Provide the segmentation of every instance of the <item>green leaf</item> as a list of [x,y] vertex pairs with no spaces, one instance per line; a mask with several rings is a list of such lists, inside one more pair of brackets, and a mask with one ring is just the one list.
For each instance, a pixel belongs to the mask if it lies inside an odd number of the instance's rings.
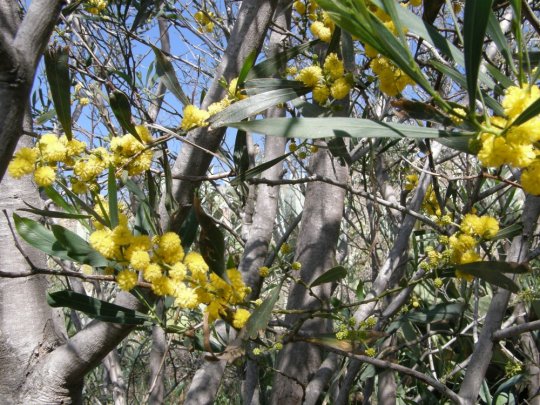
[[109,93],[109,100],[111,108],[114,114],[122,128],[126,131],[132,134],[137,140],[141,140],[132,122],[131,105],[130,101],[127,95],[118,89],[115,89]]
[[142,325],[152,321],[149,316],[137,311],[81,294],[68,290],[64,290],[48,294],[47,299],[48,304],[52,307],[65,307],[85,313],[92,318],[107,322],[131,325]]
[[249,72],[246,78],[247,79],[270,77],[283,71],[286,67],[288,61],[301,54],[320,42],[320,40],[315,40],[289,48],[262,62],[254,66]]
[[471,271],[493,272],[504,273],[521,274],[530,273],[531,269],[529,265],[524,263],[511,262],[501,261],[480,261],[476,262],[458,265],[455,266],[456,268],[474,275]]
[[253,67],[255,62],[257,58],[258,53],[255,49],[247,56],[243,64],[238,76],[237,85],[242,85],[248,76],[249,73]]
[[467,89],[469,94],[470,106],[471,111],[475,111],[475,103],[479,71],[482,57],[482,50],[487,26],[493,0],[468,0],[465,2],[463,36],[464,38],[464,46],[465,68],[467,83]]
[[517,126],[522,124],[526,122],[532,118],[540,114],[540,99],[538,99],[535,101],[512,122],[511,126]]
[[71,82],[69,72],[69,66],[68,62],[69,54],[68,48],[62,48],[49,48],[44,55],[46,75],[49,82],[52,99],[58,119],[69,141],[73,138],[71,126],[72,126],[71,107],[70,90]]
[[479,278],[489,283],[508,290],[514,293],[520,292],[517,284],[511,279],[502,274],[503,272],[508,273],[522,273],[528,271],[528,266],[521,264],[514,264],[503,262],[474,262],[455,266],[456,269],[462,272]]
[[461,138],[469,141],[472,137],[472,133],[457,132],[400,124],[381,122],[365,119],[334,117],[326,118],[271,118],[242,122],[230,122],[227,126],[267,135],[309,139],[342,137],[365,138],[411,138],[416,139],[433,138],[437,141],[442,138],[449,139],[456,139]]
[[259,307],[254,310],[248,320],[246,327],[246,332],[250,339],[255,339],[257,336],[259,331],[266,329],[272,313],[274,307],[279,298],[280,290],[281,292],[282,283],[278,284],[280,285],[275,286],[268,296]]
[[386,331],[389,334],[398,329],[404,324],[410,322],[416,323],[431,324],[439,322],[447,322],[460,317],[465,308],[465,304],[460,302],[457,302],[448,304],[443,303],[424,309],[411,311],[406,313],[397,320],[389,325]]
[[269,161],[264,162],[259,165],[252,168],[248,170],[231,180],[231,185],[236,186],[242,182],[254,177],[260,174],[269,168],[282,161],[292,154],[290,152],[283,155],[273,159]]
[[270,91],[252,96],[237,102],[228,107],[224,110],[214,115],[208,119],[211,129],[219,128],[233,122],[242,120],[276,105],[299,97],[311,91],[311,89],[305,87],[302,89],[292,89],[288,88]]
[[277,90],[287,88],[302,91],[306,89],[305,85],[301,82],[293,80],[289,80],[274,78],[264,78],[260,79],[253,79],[249,80],[245,83],[245,87],[246,93],[250,96],[256,95],[261,93],[265,93],[272,90]]
[[511,50],[504,34],[501,28],[500,23],[494,13],[490,11],[488,18],[487,32],[497,46],[497,48],[501,53],[510,69],[516,74],[517,73],[512,54]]
[[335,158],[343,159],[339,162],[344,162],[349,165],[353,164],[352,163],[352,159],[347,147],[347,146],[342,138],[333,138],[327,142],[328,149]]
[[199,224],[193,207],[191,207],[189,211],[180,228],[179,233],[184,250],[188,250],[195,240]]
[[93,250],[87,242],[74,233],[58,225],[52,225],[50,230],[46,228],[38,222],[28,218],[23,218],[14,213],[13,216],[16,229],[19,234],[28,244],[49,255],[64,260],[72,261],[84,264],[88,264],[94,267],[104,267],[109,264],[107,260],[97,252]]
[[193,206],[197,220],[201,228],[199,236],[199,245],[201,254],[208,265],[211,271],[220,276],[225,272],[225,245],[223,233],[221,231],[216,225],[210,216],[206,214],[201,205],[199,198],[195,195]]
[[20,211],[29,212],[41,216],[51,218],[74,219],[88,219],[92,216],[85,214],[79,214],[60,211],[50,210],[45,210],[34,207],[29,204],[25,202],[25,204],[30,208],[22,208],[17,210]]
[[117,195],[117,191],[115,171],[115,167],[111,164],[109,165],[108,182],[108,193],[109,215],[110,224],[111,229],[115,228],[119,223],[118,206]]
[[328,270],[314,280],[310,285],[310,287],[314,287],[325,283],[337,281],[344,278],[347,274],[347,270],[342,266],[337,266]]
[[191,104],[189,98],[185,95],[175,73],[174,67],[170,61],[164,53],[158,48],[154,46],[151,46],[156,58],[156,72],[159,77],[167,89],[185,106]]

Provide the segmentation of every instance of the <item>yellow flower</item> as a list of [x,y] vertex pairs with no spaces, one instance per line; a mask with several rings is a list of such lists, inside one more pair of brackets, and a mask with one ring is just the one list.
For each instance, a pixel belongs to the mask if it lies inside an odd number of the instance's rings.
[[159,240],[157,253],[161,256],[166,263],[171,264],[181,261],[184,257],[184,251],[181,244],[180,237],[176,233],[172,232],[168,232],[161,236]]
[[236,311],[233,318],[233,326],[237,329],[241,329],[247,322],[251,314],[248,310],[241,308],[240,308],[236,310]]
[[330,93],[330,89],[325,85],[317,85],[313,90],[313,98],[317,103],[321,105],[325,104],[329,97]]
[[196,127],[200,127],[208,125],[206,122],[210,115],[207,111],[201,110],[193,105],[189,105],[184,108],[184,116],[181,124],[181,128],[185,131],[188,131]]
[[326,27],[324,23],[319,21],[316,21],[311,24],[310,30],[315,37],[321,39],[323,42],[330,43],[331,38],[332,36],[332,32],[330,28]]
[[466,273],[460,270],[456,270],[455,273],[457,278],[466,280],[468,282],[472,282],[474,278],[475,277],[470,274]]
[[136,131],[140,138],[144,143],[149,143],[153,141],[153,139],[152,135],[146,126],[142,125],[138,125],[136,126],[135,127]]
[[306,11],[306,7],[303,1],[298,0],[293,3],[293,7],[296,12],[301,15],[304,15]]
[[130,230],[129,229],[126,225],[119,225],[113,229],[111,235],[112,238],[115,244],[122,246],[129,245],[131,242],[132,235]]
[[49,166],[43,166],[36,169],[34,173],[34,179],[37,185],[43,187],[49,186],[53,184],[56,178],[56,174],[54,169]]
[[521,180],[522,185],[524,190],[528,193],[535,195],[540,195],[540,161],[536,160],[532,164],[522,171]]
[[88,191],[88,187],[86,183],[81,181],[79,181],[75,178],[71,178],[71,189],[74,193],[79,195],[82,194],[86,193]]
[[119,246],[115,244],[112,238],[111,231],[107,229],[102,229],[94,231],[89,237],[89,242],[91,247],[107,258],[113,259],[120,257],[120,251]]
[[324,71],[329,74],[332,79],[338,79],[344,75],[344,66],[342,61],[338,57],[336,53],[330,53],[326,58],[323,67]]
[[418,182],[419,179],[417,174],[413,173],[413,174],[406,175],[405,178],[406,182],[404,186],[404,189],[409,191],[414,189],[417,186]]
[[141,250],[137,250],[132,253],[130,259],[130,265],[136,270],[143,270],[150,265],[150,257],[148,253],[148,252]]
[[120,288],[125,291],[129,291],[134,288],[137,284],[138,277],[136,273],[132,271],[128,270],[123,270],[119,272],[120,273],[116,276],[116,280]]
[[125,253],[125,257],[129,260],[131,260],[131,256],[138,251],[148,251],[151,246],[151,242],[149,236],[145,235],[139,235],[135,236],[132,236],[130,244]]
[[183,283],[177,283],[174,290],[173,295],[176,297],[175,304],[180,307],[192,309],[196,308],[199,304],[198,297],[194,290],[188,287]]
[[267,277],[270,273],[269,267],[263,266],[259,268],[259,275],[262,277]]
[[168,272],[170,277],[174,280],[176,281],[180,281],[184,280],[185,277],[187,272],[187,268],[186,265],[180,262],[174,263],[171,267]]
[[40,139],[37,145],[41,153],[43,159],[48,162],[57,162],[62,161],[66,158],[67,154],[67,148],[60,140],[56,135],[52,134],[44,134]]
[[409,4],[413,7],[418,7],[422,5],[422,0],[409,0],[408,4]]
[[302,266],[300,262],[299,262],[296,261],[291,264],[292,271],[293,270],[297,271],[301,269]]
[[161,276],[159,277],[158,277],[152,281],[152,286],[151,286],[154,293],[159,296],[172,295],[173,291],[173,285],[172,281],[167,277],[165,276]]
[[162,272],[161,268],[158,264],[154,263],[151,263],[145,268],[143,272],[143,276],[145,280],[152,283],[160,277],[162,276]]
[[350,86],[346,78],[343,77],[338,79],[332,84],[331,89],[331,94],[334,99],[339,100],[345,98],[349,93],[351,87]]
[[529,88],[526,84],[522,87],[513,86],[506,89],[504,98],[502,104],[506,115],[512,120],[516,118],[529,106],[540,97],[540,89],[534,85]]
[[302,69],[296,77],[295,79],[304,83],[308,87],[312,88],[316,87],[323,77],[322,70],[319,66],[312,65],[314,66],[309,66]]
[[206,276],[206,274],[209,270],[208,266],[201,255],[197,252],[189,252],[184,259],[184,263],[192,274],[194,276],[200,274]]
[[10,163],[8,167],[8,171],[11,176],[17,179],[25,175],[32,173],[34,169],[34,162],[26,159],[15,157]]

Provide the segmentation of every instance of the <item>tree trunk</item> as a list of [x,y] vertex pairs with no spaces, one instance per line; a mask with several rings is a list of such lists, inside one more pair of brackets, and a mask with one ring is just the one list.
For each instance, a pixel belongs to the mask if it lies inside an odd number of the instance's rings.
[[[344,206],[345,189],[320,182],[308,183],[306,191],[305,202],[298,244],[296,248],[295,260],[302,264],[300,279],[307,284],[335,265],[335,253]],[[281,372],[276,374],[273,386],[271,404],[300,404],[305,398],[305,387],[322,362],[322,350],[316,346],[300,342],[286,344],[278,356],[277,368]],[[297,283],[292,286],[287,304],[288,309],[308,309],[320,308],[323,303],[327,303],[331,295],[331,284],[327,283],[312,289],[318,298],[313,297],[303,285]],[[323,149],[314,155],[310,164],[310,171],[317,174],[341,183],[347,183],[348,169],[333,158],[327,150]],[[304,321],[299,332],[307,334],[318,334],[332,331],[332,323],[324,319],[313,319],[305,320],[299,315],[290,315],[285,318],[286,323],[294,327],[295,323]]]

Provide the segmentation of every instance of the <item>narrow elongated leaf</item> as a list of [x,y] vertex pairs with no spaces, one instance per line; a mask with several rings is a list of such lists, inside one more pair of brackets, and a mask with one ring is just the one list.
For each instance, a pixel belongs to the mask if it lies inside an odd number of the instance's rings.
[[[502,272],[510,272],[512,266],[505,266],[503,262],[476,262],[460,265],[456,265],[455,268],[462,272],[479,278],[492,284],[515,293],[519,292],[519,287],[513,280],[505,276]],[[520,271],[524,268],[515,265],[515,269]]]
[[156,59],[156,72],[159,77],[162,81],[165,86],[184,106],[191,104],[189,99],[184,93],[175,73],[174,67],[170,61],[167,57],[159,48],[152,46]]
[[497,46],[497,49],[500,51],[504,58],[506,63],[511,69],[515,74],[517,73],[512,54],[511,50],[497,18],[494,13],[490,11],[488,18],[487,32],[488,34]]
[[200,226],[199,245],[201,254],[208,265],[211,271],[220,276],[225,272],[225,245],[223,233],[221,231],[216,225],[210,216],[207,215],[202,207],[199,198],[195,195],[193,206],[197,220]]
[[456,267],[463,271],[467,272],[474,271],[502,273],[521,274],[530,273],[531,269],[529,265],[524,263],[511,262],[499,261],[478,261],[480,262],[466,263],[468,264],[457,265]]
[[314,287],[325,283],[337,281],[344,278],[347,274],[347,270],[342,266],[337,266],[328,270],[314,280],[310,285],[310,287]]
[[68,61],[69,55],[68,48],[49,48],[44,55],[46,74],[49,82],[52,99],[58,119],[68,139],[71,140],[73,137],[71,126],[72,126],[70,90],[71,83],[70,78]]
[[28,244],[45,253],[63,260],[72,261],[84,264],[88,264],[94,267],[104,267],[109,264],[107,260],[97,252],[90,247],[87,242],[74,233],[58,225],[53,225],[50,230],[45,227],[38,222],[28,218],[23,218],[13,213],[15,225],[18,233]]
[[265,78],[273,76],[279,73],[285,69],[288,61],[296,57],[320,42],[320,40],[314,40],[309,42],[290,48],[278,53],[274,56],[254,66],[249,72],[246,79]]
[[281,290],[282,284],[281,282],[279,285],[275,286],[269,294],[268,298],[266,298],[260,306],[255,309],[249,318],[246,327],[246,332],[250,339],[254,339],[257,337],[259,330],[264,330],[267,326],[272,314],[272,311],[275,305],[279,298],[279,294]]
[[329,117],[327,118],[269,118],[258,120],[242,122],[229,122],[227,126],[267,135],[310,139],[340,137],[367,138],[413,138],[417,139],[430,138],[454,138],[467,136],[469,140],[472,133],[455,132],[414,126],[403,124],[388,123],[365,119],[337,117]]
[[244,83],[255,62],[256,61],[258,52],[254,49],[246,58],[238,76],[237,84],[239,85]]
[[48,304],[52,307],[65,307],[82,312],[93,318],[107,322],[134,325],[140,325],[151,322],[151,318],[143,313],[127,308],[78,293],[68,290],[64,290],[48,294],[47,299]]
[[470,109],[474,111],[478,80],[479,69],[482,57],[482,49],[489,17],[491,10],[493,0],[467,0],[465,4],[463,33],[464,41],[465,71],[466,71],[467,87],[470,103]]
[[431,324],[439,322],[447,322],[460,317],[465,308],[465,304],[460,302],[447,304],[445,303],[438,304],[425,309],[412,311],[408,312],[391,324],[389,326],[385,332],[390,333],[400,328],[404,324],[409,322],[426,324],[427,323]]
[[286,89],[273,90],[253,96],[235,103],[211,117],[208,121],[210,124],[210,129],[224,126],[229,123],[239,121],[261,112],[280,103],[286,102],[308,93],[312,90],[305,87],[301,90],[284,88]]
[[111,229],[116,227],[119,222],[118,207],[117,194],[116,179],[115,172],[115,168],[112,164],[109,166],[108,181],[108,195],[109,213],[109,217]]
[[45,210],[37,208],[25,203],[30,208],[24,208],[17,210],[20,211],[29,212],[40,216],[52,218],[73,219],[87,219],[91,218],[91,215],[70,213],[61,211],[51,210]]
[[294,80],[289,80],[274,78],[264,78],[260,79],[251,79],[245,82],[245,87],[246,93],[250,96],[257,95],[255,94],[265,93],[272,90],[277,90],[285,88],[296,89],[300,91],[305,90],[305,85],[301,82]]
[[109,93],[109,100],[111,108],[114,114],[122,128],[127,132],[131,133],[136,139],[140,141],[140,138],[132,122],[131,106],[130,101],[127,95],[121,91],[116,89]]

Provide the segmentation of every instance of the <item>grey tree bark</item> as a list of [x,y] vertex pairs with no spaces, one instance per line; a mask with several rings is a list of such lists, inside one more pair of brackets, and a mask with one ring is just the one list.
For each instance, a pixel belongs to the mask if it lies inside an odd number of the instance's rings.
[[0,124],[0,176],[0,180],[3,178],[11,157],[23,132],[23,120],[37,65],[41,57],[58,18],[64,1],[60,0],[35,0],[31,2],[27,13],[22,20],[17,2],[10,0],[0,0]]
[[[307,284],[335,265],[335,253],[344,206],[345,189],[321,182],[308,183],[306,191],[305,202],[298,244],[296,248],[295,260],[302,264],[300,279]],[[281,373],[277,373],[274,381],[271,402],[273,404],[299,404],[305,399],[305,389],[314,373],[318,370],[322,360],[322,351],[313,345],[301,342],[286,343],[279,354],[276,367]],[[331,287],[329,283],[313,288],[316,298],[300,283],[295,283],[291,288],[287,304],[287,309],[310,309],[319,308],[327,303],[331,295]],[[327,150],[323,149],[313,155],[309,171],[341,183],[347,183],[348,169],[333,158]],[[330,333],[332,326],[328,320],[314,319],[304,319],[299,315],[289,315],[284,319],[287,324],[294,325],[298,322],[303,322],[300,332],[305,334]]]

